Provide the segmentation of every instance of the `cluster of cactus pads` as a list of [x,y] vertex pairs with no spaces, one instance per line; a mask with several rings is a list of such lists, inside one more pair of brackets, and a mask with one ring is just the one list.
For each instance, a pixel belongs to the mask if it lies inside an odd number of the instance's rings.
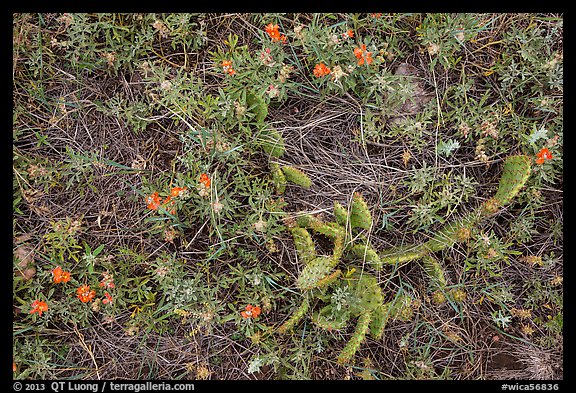
[[[402,291],[385,296],[374,275],[368,272],[367,267],[378,270],[387,265],[400,265],[411,261],[420,260],[433,288],[443,291],[447,284],[442,266],[434,257],[434,253],[469,238],[472,228],[510,202],[524,185],[530,174],[530,159],[522,154],[506,158],[497,194],[460,220],[447,224],[429,240],[421,244],[403,246],[379,252],[375,250],[365,234],[373,225],[372,215],[367,204],[359,193],[355,193],[348,208],[337,202],[333,203],[335,221],[328,222],[312,215],[300,215],[291,231],[298,257],[303,266],[296,284],[303,294],[303,302],[277,330],[280,334],[289,333],[312,309],[312,322],[324,329],[343,329],[351,318],[357,318],[355,331],[337,359],[339,364],[349,363],[368,334],[377,340],[381,337],[388,322],[392,320],[406,320],[412,317],[414,308],[412,298]],[[331,255],[318,255],[311,233],[325,237],[334,245]],[[346,261],[346,266],[339,266],[341,261]]]
[[[392,319],[406,319],[412,316],[411,298],[404,294],[398,294],[391,300],[387,302],[375,276],[367,272],[360,266],[348,266],[344,273],[337,266],[341,260],[364,262],[377,269],[382,268],[378,254],[361,231],[372,227],[372,215],[365,201],[359,193],[355,193],[348,209],[336,201],[334,205],[335,222],[326,222],[312,215],[303,215],[297,218],[296,225],[291,230],[299,260],[304,264],[303,268],[297,280],[297,285],[304,295],[303,302],[293,314],[277,329],[281,333],[288,333],[305,316],[314,303],[320,302],[325,305],[317,312],[313,313],[312,320],[319,327],[331,330],[343,329],[351,318],[357,318],[356,330],[338,358],[340,364],[349,363],[368,333],[376,339],[380,338],[388,321]],[[334,244],[331,255],[318,255],[310,232],[327,237]],[[332,294],[338,292],[342,294],[339,300],[335,299]]]

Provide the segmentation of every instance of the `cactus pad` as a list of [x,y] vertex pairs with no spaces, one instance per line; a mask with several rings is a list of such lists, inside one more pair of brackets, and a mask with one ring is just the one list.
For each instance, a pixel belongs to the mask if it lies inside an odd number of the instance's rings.
[[334,213],[336,220],[336,222],[340,225],[344,227],[346,227],[348,223],[348,212],[346,208],[343,205],[336,201],[334,201]]
[[258,137],[257,144],[266,153],[274,157],[279,158],[283,156],[285,149],[284,140],[280,132],[275,129],[270,128],[266,128],[261,131]]
[[316,253],[313,241],[309,233],[306,229],[297,227],[292,229],[292,234],[294,242],[295,247],[298,255],[301,261],[305,264],[309,263],[316,257]]
[[354,333],[349,341],[338,357],[337,362],[339,364],[344,364],[349,363],[352,358],[355,354],[364,340],[367,332],[369,330],[369,326],[371,319],[371,313],[366,313],[359,316],[357,324]]
[[365,261],[377,269],[380,269],[382,266],[382,262],[377,252],[373,248],[368,245],[356,244],[350,248],[351,253],[353,254],[355,258]]
[[319,256],[312,260],[305,266],[297,280],[297,285],[301,290],[306,291],[318,287],[323,279],[329,275],[332,269],[338,261],[334,258],[325,256]]
[[278,332],[282,334],[286,333],[294,328],[294,327],[303,317],[309,309],[309,302],[306,296],[303,301],[296,311],[290,316],[288,320],[281,325],[278,329]]
[[372,216],[367,204],[363,198],[360,193],[354,193],[351,206],[350,219],[350,223],[352,227],[362,228],[367,230],[371,228],[372,224]]
[[309,188],[312,186],[312,182],[310,178],[302,171],[298,169],[291,166],[283,166],[281,169],[287,181],[305,188]]
[[254,115],[253,121],[257,124],[263,124],[265,119],[268,114],[268,106],[262,97],[256,94],[252,91],[248,91],[246,95],[246,103],[248,107],[248,111]]
[[502,176],[500,180],[498,190],[494,197],[494,198],[499,205],[504,205],[510,202],[518,193],[525,184],[531,172],[531,162],[528,156],[522,155],[515,155],[507,158],[504,164]]

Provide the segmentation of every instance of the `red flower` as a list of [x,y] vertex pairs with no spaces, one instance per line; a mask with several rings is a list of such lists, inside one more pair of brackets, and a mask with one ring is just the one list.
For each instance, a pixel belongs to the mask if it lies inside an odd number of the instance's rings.
[[207,174],[203,173],[202,173],[200,177],[200,183],[202,183],[206,188],[210,187],[211,181]]
[[113,301],[113,299],[111,295],[107,292],[105,292],[105,299],[102,300],[102,303],[105,304],[112,303]]
[[286,36],[280,34],[278,29],[279,29],[278,25],[275,25],[271,23],[269,23],[265,28],[266,33],[271,37],[274,42],[279,41],[283,42],[281,43],[286,43]]
[[541,149],[539,153],[537,153],[537,157],[536,162],[538,164],[543,164],[545,160],[549,160],[553,158],[552,154],[551,153],[548,148],[544,147],[546,148]]
[[100,287],[113,288],[115,287],[113,275],[106,271],[102,273],[103,278],[101,282],[99,284]]
[[55,283],[59,283],[61,282],[66,283],[70,280],[71,276],[70,272],[63,271],[61,267],[59,266],[52,270],[53,276],[53,282]]
[[323,63],[320,63],[316,65],[313,71],[313,74],[318,78],[330,74],[331,70]]
[[32,310],[31,309],[30,314],[37,312],[42,317],[42,313],[47,311],[48,310],[48,306],[46,302],[38,300],[36,300],[31,304]]
[[93,289],[91,291],[89,286],[85,284],[76,289],[77,296],[81,302],[86,303],[90,301],[95,297],[96,293]]
[[147,207],[152,210],[157,210],[160,205],[160,198],[158,194],[158,192],[154,192],[154,193],[147,197],[146,199]]
[[241,311],[241,316],[246,319],[249,318],[256,318],[260,315],[261,311],[261,309],[259,306],[255,306],[255,307],[249,304],[245,307],[245,311]]
[[353,52],[355,57],[359,59],[358,61],[358,65],[362,65],[366,62],[368,65],[372,64],[373,60],[372,56],[372,52],[368,52],[365,44],[362,44],[361,47],[356,47]]

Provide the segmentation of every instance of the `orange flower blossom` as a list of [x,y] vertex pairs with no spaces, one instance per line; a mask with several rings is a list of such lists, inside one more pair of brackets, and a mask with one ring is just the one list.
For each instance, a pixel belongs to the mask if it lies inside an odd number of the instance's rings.
[[354,33],[352,29],[348,30],[344,33],[343,32],[342,36],[344,39],[350,38],[353,38],[354,37]]
[[94,290],[90,290],[90,286],[89,286],[85,284],[77,288],[76,292],[78,297],[81,302],[86,303],[90,301],[95,297],[96,293]]
[[47,311],[48,310],[48,306],[46,302],[38,300],[36,300],[31,304],[32,310],[31,309],[30,314],[37,312],[42,317],[42,313]]
[[255,306],[255,307],[249,304],[245,307],[245,311],[241,311],[241,316],[246,319],[249,318],[256,318],[260,315],[261,311],[261,309],[259,306]]
[[206,188],[210,187],[211,181],[207,174],[203,173],[202,173],[200,177],[200,183],[202,183]]
[[154,192],[154,193],[147,197],[146,199],[147,207],[152,210],[157,210],[160,205],[160,199],[158,193],[159,192]]
[[188,187],[182,187],[184,188],[179,187],[175,187],[171,189],[171,196],[175,197],[180,196],[178,195],[188,189],[186,188]]
[[320,64],[316,64],[315,69],[314,67],[313,74],[318,78],[319,78],[323,76],[329,75],[331,71],[324,63],[318,63]]
[[274,25],[273,23],[269,23],[265,28],[266,33],[271,37],[274,42],[279,41],[283,42],[281,43],[286,43],[286,36],[280,34],[278,29],[279,29],[278,25]]
[[365,61],[368,65],[372,64],[373,60],[372,56],[372,52],[367,51],[365,43],[360,46],[362,47],[356,47],[353,52],[355,57],[359,59],[358,61],[358,65],[364,65]]
[[549,160],[553,158],[552,154],[551,153],[548,148],[544,147],[546,148],[541,149],[539,153],[537,153],[537,157],[536,162],[538,164],[543,164],[545,160]]
[[59,283],[61,282],[66,283],[70,280],[71,276],[70,272],[63,271],[63,269],[59,266],[58,266],[52,271],[53,275],[53,282],[55,283]]
[[232,62],[229,60],[224,60],[221,64],[223,68],[223,71],[227,73],[228,75],[232,75],[236,74],[236,72],[233,68],[232,66]]

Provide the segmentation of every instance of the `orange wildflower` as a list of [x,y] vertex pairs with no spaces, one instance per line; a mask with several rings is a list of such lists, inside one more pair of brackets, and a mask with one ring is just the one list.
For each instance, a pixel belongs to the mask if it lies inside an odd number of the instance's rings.
[[48,310],[48,306],[46,302],[38,300],[36,300],[31,304],[32,310],[31,309],[30,314],[37,312],[42,317],[42,313],[47,311]]
[[90,290],[90,286],[89,286],[85,284],[76,289],[77,296],[81,302],[86,303],[90,301],[95,297],[96,293],[94,290]]
[[171,196],[175,197],[180,196],[178,195],[188,189],[186,188],[188,187],[182,187],[184,188],[179,187],[175,187],[171,189]]
[[172,195],[168,195],[165,199],[162,204],[165,209],[171,214],[175,214],[175,209],[167,210],[166,207],[169,202],[171,207],[172,206],[173,206],[175,202],[176,201],[172,200]]
[[70,272],[66,272],[66,271],[62,273],[61,278],[63,283],[67,283],[71,279],[71,275]]
[[382,15],[382,13],[371,13],[371,17],[376,18],[380,18]]
[[286,36],[279,33],[279,29],[278,25],[274,25],[273,23],[269,23],[265,28],[266,33],[271,37],[274,42],[279,41],[283,42],[281,43],[286,43]]
[[256,318],[260,315],[261,311],[261,309],[259,306],[255,306],[255,307],[249,304],[245,307],[245,311],[241,311],[241,316],[246,319],[249,318]]
[[56,283],[62,283],[60,282],[66,283],[70,280],[71,276],[70,272],[63,271],[63,269],[59,266],[58,266],[52,271],[53,275],[53,282]]
[[237,73],[236,72],[233,68],[232,66],[232,62],[229,60],[224,60],[221,64],[223,68],[224,72],[225,72],[229,75],[233,75]]
[[344,33],[342,34],[343,38],[352,38],[354,37],[354,33],[352,29],[348,30]]
[[17,366],[15,362],[13,360],[13,372],[16,372],[17,370]]
[[157,210],[160,205],[160,199],[158,193],[159,192],[154,192],[154,193],[147,197],[146,199],[147,207],[152,210]]
[[324,63],[318,63],[320,64],[316,64],[315,69],[314,67],[313,74],[318,78],[319,78],[323,76],[329,75],[331,71]]
[[207,174],[203,173],[202,173],[200,177],[200,183],[205,184],[203,185],[207,188],[210,187],[211,181]]
[[539,153],[537,153],[537,156],[536,163],[541,165],[542,164],[543,164],[545,160],[549,160],[553,158],[552,154],[551,153],[548,148],[544,147],[546,148],[541,149]]
[[372,52],[367,51],[365,43],[360,46],[362,47],[356,47],[353,52],[355,57],[358,58],[358,65],[364,65],[365,61],[368,65],[372,64],[373,60],[372,56]]

